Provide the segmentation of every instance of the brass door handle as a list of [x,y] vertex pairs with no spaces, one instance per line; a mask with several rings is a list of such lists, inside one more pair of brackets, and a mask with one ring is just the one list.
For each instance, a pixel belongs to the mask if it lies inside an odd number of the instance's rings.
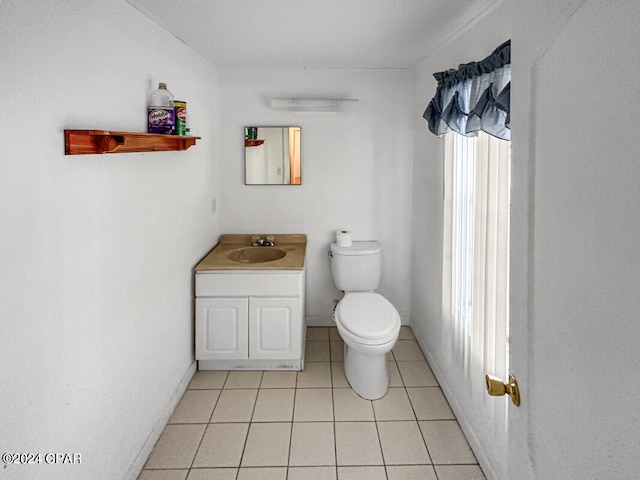
[[512,402],[518,407],[520,404],[520,395],[517,381],[513,375],[509,375],[509,383],[505,384],[500,378],[488,374],[485,376],[487,391],[490,396],[501,396],[507,394],[511,397]]

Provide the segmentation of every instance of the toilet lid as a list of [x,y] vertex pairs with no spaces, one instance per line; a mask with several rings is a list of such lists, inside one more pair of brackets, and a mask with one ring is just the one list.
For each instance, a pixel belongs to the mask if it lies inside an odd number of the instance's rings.
[[399,326],[400,322],[399,314],[393,305],[384,297],[376,293],[352,293],[345,296],[338,304],[336,312],[338,318],[343,327],[355,336],[367,340],[385,339],[392,335]]

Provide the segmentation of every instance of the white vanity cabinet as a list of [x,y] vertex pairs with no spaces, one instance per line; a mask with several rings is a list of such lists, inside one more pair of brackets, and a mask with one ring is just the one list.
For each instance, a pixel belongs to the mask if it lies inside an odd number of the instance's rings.
[[301,370],[303,366],[305,338],[304,299],[305,271],[256,270],[252,271],[200,271],[196,273],[195,285],[196,295],[196,356],[199,370],[232,369],[274,369]]

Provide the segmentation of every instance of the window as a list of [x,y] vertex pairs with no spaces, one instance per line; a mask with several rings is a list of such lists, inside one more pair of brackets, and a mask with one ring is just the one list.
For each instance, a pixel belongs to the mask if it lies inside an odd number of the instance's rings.
[[451,155],[452,169],[451,240],[451,299],[450,304],[451,314],[461,330],[468,335],[471,321],[473,260],[474,206],[475,188],[476,138],[454,134],[447,135],[453,140],[447,155]]
[[471,353],[488,361],[487,370],[501,375],[507,370],[508,305],[509,224],[510,156],[510,142],[498,139],[480,131],[477,137],[466,137],[453,132],[445,134],[445,194],[443,268],[443,310],[445,319],[453,324],[465,358]]

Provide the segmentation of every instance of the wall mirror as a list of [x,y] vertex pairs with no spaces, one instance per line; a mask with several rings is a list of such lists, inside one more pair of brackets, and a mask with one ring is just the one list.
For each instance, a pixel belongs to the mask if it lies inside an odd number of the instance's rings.
[[301,185],[301,177],[300,138],[301,128],[297,126],[258,126],[256,127],[245,127],[244,132],[245,158],[245,185]]

